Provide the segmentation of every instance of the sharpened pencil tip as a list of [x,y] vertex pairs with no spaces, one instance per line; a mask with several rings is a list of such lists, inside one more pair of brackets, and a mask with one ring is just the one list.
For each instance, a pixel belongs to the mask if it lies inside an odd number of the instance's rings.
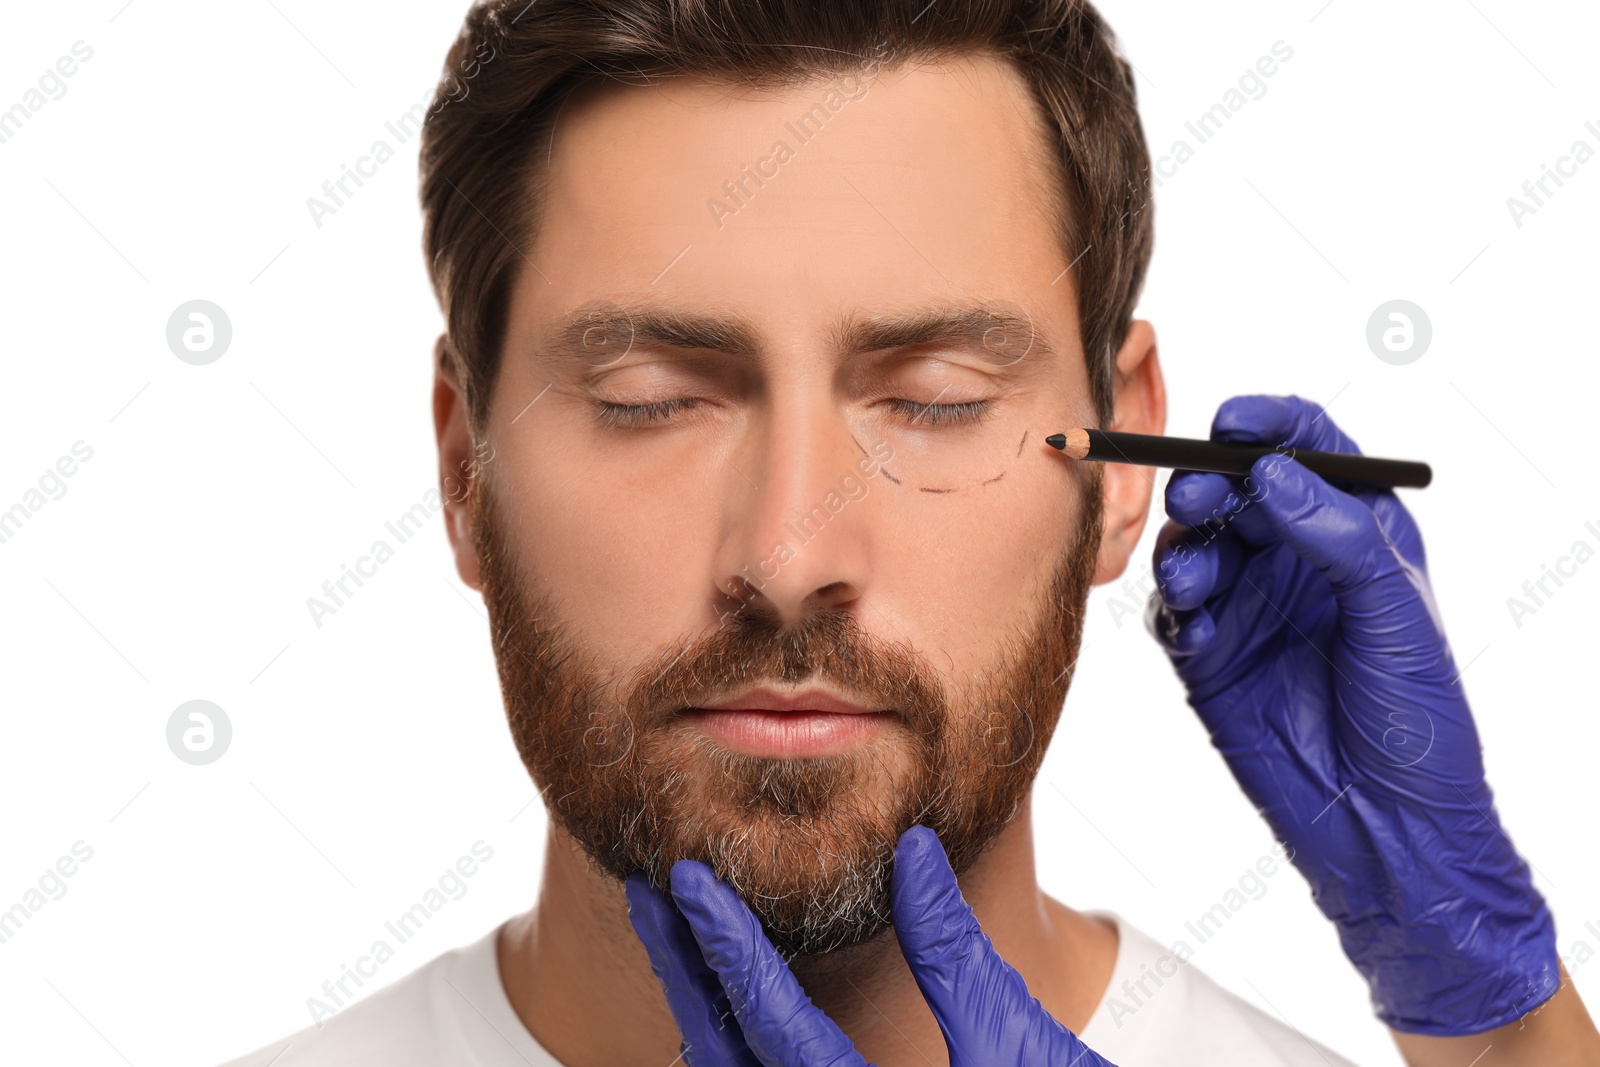
[[1056,433],[1046,437],[1045,442],[1050,446],[1059,450],[1064,449],[1066,444],[1066,438],[1064,433]]

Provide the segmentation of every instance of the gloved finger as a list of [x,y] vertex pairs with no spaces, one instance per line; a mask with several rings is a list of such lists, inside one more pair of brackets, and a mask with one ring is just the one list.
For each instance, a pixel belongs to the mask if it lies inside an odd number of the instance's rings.
[[1194,528],[1202,536],[1214,538],[1228,532],[1236,533],[1248,545],[1257,546],[1272,540],[1271,530],[1250,505],[1262,490],[1254,478],[1236,478],[1216,473],[1177,470],[1169,480],[1164,493],[1165,508],[1169,517]]
[[820,1009],[814,1006],[785,962],[766,937],[757,919],[731,887],[719,880],[707,865],[691,860],[679,860],[671,870],[671,893],[692,931],[706,963],[716,972],[750,1049],[765,1067],[868,1067],[847,1035]]
[[1211,437],[1217,441],[1248,442],[1310,450],[1359,453],[1360,449],[1327,415],[1320,405],[1296,396],[1245,395],[1231,398],[1221,403],[1212,424]]
[[1211,598],[1231,586],[1238,572],[1243,550],[1236,536],[1228,531],[1207,539],[1193,528],[1169,520],[1158,534],[1153,556],[1153,571],[1159,595],[1167,607],[1184,612],[1201,607]]
[[927,826],[915,826],[904,832],[897,845],[891,884],[891,899],[896,935],[909,968],[947,1039],[952,1067],[982,1064],[1069,1063],[1085,1067],[1111,1067],[1050,1015],[1029,992],[1021,975],[997,954],[963,896],[937,835]]
[[690,926],[667,895],[651,886],[643,873],[634,873],[624,883],[630,921],[648,953],[653,972],[661,984],[683,1041],[682,1059],[690,1067],[759,1067],[759,1062],[748,1047],[717,974],[706,964]]
[[1353,648],[1381,649],[1397,671],[1406,660],[1430,664],[1435,672],[1448,665],[1449,658],[1427,591],[1425,577],[1405,561],[1385,533],[1373,510],[1356,498],[1332,486],[1293,459],[1269,455],[1256,462],[1257,471],[1273,464],[1272,489],[1261,498],[1261,509],[1286,545],[1327,580],[1340,606],[1342,632]]
[[1145,619],[1147,629],[1171,659],[1185,659],[1205,650],[1216,636],[1215,617],[1204,607],[1184,611],[1168,607],[1157,594],[1152,594],[1147,604]]

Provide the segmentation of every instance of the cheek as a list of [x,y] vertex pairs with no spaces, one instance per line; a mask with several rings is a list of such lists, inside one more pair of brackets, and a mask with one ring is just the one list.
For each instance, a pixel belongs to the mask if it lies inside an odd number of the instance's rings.
[[899,603],[909,619],[895,621],[938,671],[950,671],[952,662],[958,675],[985,667],[997,656],[1003,635],[1015,625],[1024,628],[1038,610],[1036,604],[1076,526],[1075,484],[1047,461],[1030,471],[1031,464],[1018,464],[1002,483],[942,499],[943,515],[928,506],[891,528],[882,546],[873,578],[883,603]]
[[517,467],[508,462],[497,480],[507,527],[504,535],[517,546],[518,555],[537,574],[543,594],[553,598],[563,623],[575,629],[598,655],[613,662],[634,662],[703,624],[714,584],[707,569],[694,563],[712,559],[712,534],[705,509],[696,507],[681,483],[633,467],[598,464],[591,455],[565,455],[558,449],[543,452],[541,461],[528,456]]

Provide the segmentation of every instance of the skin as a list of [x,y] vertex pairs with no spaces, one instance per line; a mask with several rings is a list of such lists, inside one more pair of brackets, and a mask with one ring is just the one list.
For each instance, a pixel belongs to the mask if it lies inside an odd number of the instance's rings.
[[[742,163],[765,158],[788,122],[822,97],[822,86],[759,93],[677,78],[654,88],[602,85],[567,103],[549,152],[552,181],[538,237],[520,246],[527,263],[513,290],[503,359],[478,449],[457,383],[441,373],[434,395],[442,480],[457,486],[463,471],[490,478],[510,520],[518,557],[535,562],[544,589],[597,655],[620,671],[649,659],[675,640],[715,627],[743,568],[769,557],[786,524],[821,500],[861,454],[850,434],[882,399],[994,398],[1007,423],[1033,431],[1001,480],[928,494],[877,479],[759,590],[787,621],[821,610],[848,610],[871,633],[911,644],[950,687],[996,660],[996,636],[1013,624],[1071,538],[1081,471],[1041,441],[1055,430],[1095,424],[1069,261],[1045,215],[1049,162],[1043,125],[1020,77],[989,56],[879,70],[869,93],[852,100],[720,229],[705,207]],[[671,1063],[680,1041],[644,950],[629,925],[622,886],[596,872],[569,838],[552,824],[537,905],[505,927],[498,946],[502,981],[523,1023],[551,1053],[570,1066]],[[1061,1023],[1081,1031],[1105,990],[1117,948],[1115,930],[1041,893],[1035,877],[1031,817],[1026,805],[960,883],[987,934]],[[880,1067],[947,1062],[941,1036],[891,938],[795,965],[808,992]],[[861,354],[834,353],[828,331],[841,315],[910,311],[934,301],[999,299],[1024,312],[1047,345],[1003,373],[960,344]],[[639,347],[606,368],[547,356],[552,333],[597,298],[738,316],[760,337],[754,357]],[[1153,329],[1136,321],[1116,356],[1114,429],[1162,433],[1167,405]],[[1121,575],[1149,514],[1154,476],[1142,467],[1105,467],[1105,524],[1094,581]],[[609,428],[596,419],[596,402],[639,403],[693,396],[699,406],[646,429]],[[459,491],[447,495],[446,518],[460,577],[480,587],[467,510]],[[1429,1057],[1460,1039],[1402,1039],[1411,1064],[1468,1062]],[[1576,996],[1563,989],[1531,1028],[1555,1033]],[[1551,1051],[1540,1063],[1590,1063]]]
[[1472,1036],[1437,1038],[1393,1032],[1397,1045],[1410,1067],[1460,1067],[1463,1063],[1478,1067],[1517,1067],[1547,1064],[1592,1067],[1600,1063],[1600,1033],[1562,965],[1560,989],[1539,1008],[1515,1022]]

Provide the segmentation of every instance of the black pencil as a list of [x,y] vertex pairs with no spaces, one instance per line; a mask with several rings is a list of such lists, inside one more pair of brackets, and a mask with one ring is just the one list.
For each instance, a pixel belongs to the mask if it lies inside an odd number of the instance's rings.
[[1278,452],[1291,457],[1332,483],[1373,486],[1423,488],[1431,483],[1432,469],[1425,463],[1322,451],[1282,449],[1267,445],[1227,443],[1092,429],[1075,429],[1047,436],[1046,443],[1079,460],[1123,463],[1234,475],[1248,475],[1255,460]]

